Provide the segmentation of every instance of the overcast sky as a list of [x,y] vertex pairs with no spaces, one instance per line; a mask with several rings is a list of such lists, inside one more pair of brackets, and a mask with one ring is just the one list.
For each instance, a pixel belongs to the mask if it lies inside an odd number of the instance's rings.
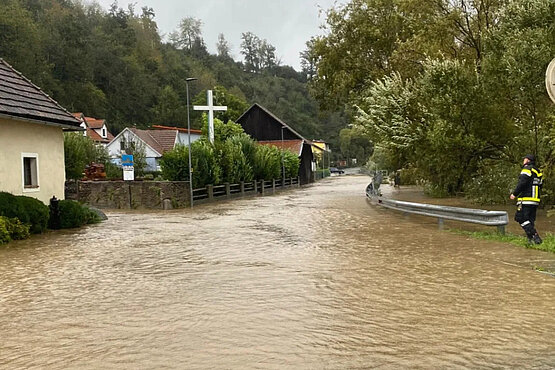
[[[305,44],[312,36],[323,33],[319,27],[325,22],[325,14],[319,10],[327,10],[336,3],[342,3],[342,0],[136,0],[132,1],[124,0],[118,0],[118,6],[127,9],[128,3],[134,3],[137,13],[145,5],[153,8],[156,14],[155,19],[161,33],[166,35],[177,29],[180,20],[188,16],[195,17],[203,22],[202,34],[208,49],[211,53],[215,53],[218,34],[222,32],[231,46],[231,53],[235,60],[243,60],[240,53],[241,33],[251,31],[260,38],[265,39],[276,48],[276,55],[284,64],[293,66],[296,70],[300,70],[299,53],[305,49]],[[96,0],[103,8],[108,9],[113,0]]]

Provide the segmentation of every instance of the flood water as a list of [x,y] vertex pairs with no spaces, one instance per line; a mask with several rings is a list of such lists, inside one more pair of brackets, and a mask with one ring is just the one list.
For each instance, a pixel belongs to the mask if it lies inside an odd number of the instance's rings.
[[363,194],[368,181],[366,177],[344,176],[327,179],[313,186],[269,196],[205,205],[189,210],[162,212],[108,212],[109,221],[78,230],[50,233],[0,248],[0,368],[61,369],[333,368],[517,368],[546,369],[555,368],[555,277],[535,271],[533,265],[555,260],[555,255],[496,242],[479,241],[437,229],[434,220],[424,221],[368,205]]

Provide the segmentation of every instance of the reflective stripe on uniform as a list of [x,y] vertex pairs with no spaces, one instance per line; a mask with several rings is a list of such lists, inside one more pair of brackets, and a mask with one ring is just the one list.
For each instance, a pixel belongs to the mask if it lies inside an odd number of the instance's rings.
[[530,221],[524,221],[526,222],[519,224],[523,227],[531,223]]
[[522,169],[521,174],[526,174],[524,175],[532,176],[532,174],[530,170],[526,169]]
[[523,202],[527,201],[540,202],[540,199],[536,197],[520,197],[522,198],[518,198],[517,201],[523,201]]
[[536,169],[532,168],[531,171],[533,171],[536,175],[538,177],[542,177],[543,175],[542,173],[537,171]]

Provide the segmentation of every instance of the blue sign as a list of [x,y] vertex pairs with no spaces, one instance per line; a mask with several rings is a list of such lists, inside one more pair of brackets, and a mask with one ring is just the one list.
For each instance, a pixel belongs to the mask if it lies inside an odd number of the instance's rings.
[[133,155],[122,155],[122,166],[133,166]]

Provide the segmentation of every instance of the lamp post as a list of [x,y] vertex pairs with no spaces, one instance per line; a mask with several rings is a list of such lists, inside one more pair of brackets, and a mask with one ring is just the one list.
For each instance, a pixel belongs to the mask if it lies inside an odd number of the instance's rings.
[[190,207],[193,208],[193,186],[192,169],[191,164],[192,166],[191,155],[191,135],[190,131],[191,129],[190,125],[189,104],[189,83],[198,79],[196,78],[186,78],[186,87],[187,109],[187,121],[188,127],[187,125],[188,131],[188,169],[189,173],[190,193]]
[[282,187],[286,186],[285,185],[285,174],[284,155],[284,149],[285,151],[284,142],[284,135],[283,131],[285,127],[283,125],[281,128],[281,153],[282,171]]

